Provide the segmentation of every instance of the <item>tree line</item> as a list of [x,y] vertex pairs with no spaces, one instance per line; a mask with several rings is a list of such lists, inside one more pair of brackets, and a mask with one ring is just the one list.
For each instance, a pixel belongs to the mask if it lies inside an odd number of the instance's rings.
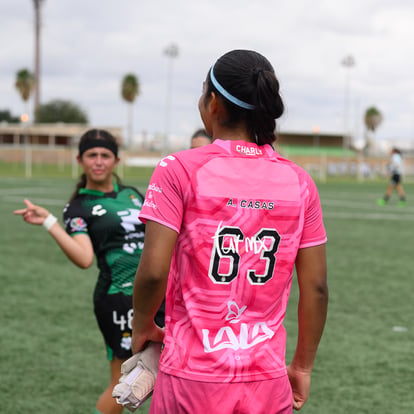
[[[34,114],[34,123],[55,123],[59,122],[70,123],[87,124],[89,121],[87,113],[81,106],[76,103],[69,100],[61,99],[54,99],[43,104],[39,104]],[[25,122],[28,115],[28,102],[35,87],[35,78],[32,72],[26,68],[17,71],[16,75],[15,86],[25,106],[25,113],[21,116],[14,116],[8,109],[0,110],[0,121],[4,121],[12,123]],[[120,91],[121,96],[128,105],[128,130],[132,132],[132,105],[140,93],[140,85],[137,76],[132,73],[128,73],[122,79]]]
[[[34,118],[34,123],[55,123],[60,122],[67,123],[88,124],[89,121],[87,112],[76,103],[69,100],[61,99],[55,99],[43,104],[39,104],[35,111]],[[127,73],[122,79],[121,84],[120,93],[123,100],[128,104],[127,125],[127,144],[131,143],[133,131],[133,104],[140,93],[140,84],[136,75],[132,73]],[[383,116],[379,109],[374,106],[370,106],[366,110],[364,114],[365,134],[363,139],[364,143],[364,147],[357,150],[369,151],[374,144],[375,138],[375,132],[383,120]],[[27,104],[35,87],[35,78],[29,69],[25,68],[17,71],[16,75],[15,86],[26,107],[25,112],[27,117]],[[8,109],[0,111],[0,121],[15,123],[28,121],[22,117],[14,116]]]

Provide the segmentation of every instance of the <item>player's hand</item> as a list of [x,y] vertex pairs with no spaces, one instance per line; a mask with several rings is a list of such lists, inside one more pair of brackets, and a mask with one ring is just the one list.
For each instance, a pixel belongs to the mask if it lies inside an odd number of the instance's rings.
[[293,401],[293,408],[296,410],[300,410],[308,399],[310,390],[311,380],[311,370],[301,370],[292,366],[292,364],[287,367],[288,375],[292,389]]
[[35,205],[28,200],[29,199],[24,199],[24,203],[26,204],[26,208],[13,211],[15,215],[21,215],[26,222],[32,224],[37,225],[41,225],[48,216],[50,211],[40,206]]
[[113,389],[112,396],[116,399],[117,403],[122,405],[130,411],[135,412],[152,393],[154,389],[157,375],[161,351],[161,343],[149,342],[148,346],[141,352],[135,354],[121,365],[121,371],[122,375],[118,383]]
[[143,330],[137,329],[139,330],[133,329],[132,332],[132,346],[131,344],[132,353],[134,354],[144,349],[149,341],[156,342],[163,342],[164,337],[165,333],[164,328],[161,328],[154,323],[148,330]]

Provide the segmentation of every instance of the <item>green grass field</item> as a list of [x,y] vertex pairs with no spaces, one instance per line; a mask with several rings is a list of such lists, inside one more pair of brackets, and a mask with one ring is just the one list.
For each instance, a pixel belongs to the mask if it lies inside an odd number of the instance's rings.
[[[414,337],[413,314],[414,281],[412,271],[414,260],[414,184],[406,185],[409,203],[406,208],[398,208],[395,196],[387,207],[378,207],[375,202],[385,189],[385,183],[318,182],[329,240],[327,245],[330,297],[328,319],[315,366],[310,398],[301,412],[305,414],[349,414],[359,413],[394,414],[412,414],[414,410]],[[62,208],[74,187],[74,180],[67,178],[11,178],[0,168],[1,257],[0,326],[0,411],[9,414],[19,413],[70,414],[92,413],[97,398],[106,385],[109,374],[104,346],[94,319],[92,307],[92,293],[97,274],[96,266],[86,270],[80,270],[70,263],[43,228],[28,225],[11,213],[22,206],[25,197],[48,208],[60,218]],[[294,283],[285,324],[288,331],[287,361],[291,358],[295,346],[297,287]],[[145,191],[149,170],[130,170],[123,180]],[[146,407],[139,412],[148,412]]]

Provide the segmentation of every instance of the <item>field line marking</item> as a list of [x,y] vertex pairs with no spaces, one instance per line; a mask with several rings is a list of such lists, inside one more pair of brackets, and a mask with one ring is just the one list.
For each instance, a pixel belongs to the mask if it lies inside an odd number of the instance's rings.
[[346,212],[339,212],[329,211],[323,213],[323,217],[326,218],[350,219],[369,220],[383,220],[406,221],[414,221],[414,216],[410,215],[393,214],[375,213],[368,213]]
[[[62,208],[65,206],[66,202],[61,200],[45,198],[38,198],[40,199],[30,200],[35,204],[42,205],[57,206],[61,206]],[[2,197],[2,201],[6,202],[15,203],[19,203],[24,205],[23,198],[25,197],[9,196],[5,196],[7,197]]]

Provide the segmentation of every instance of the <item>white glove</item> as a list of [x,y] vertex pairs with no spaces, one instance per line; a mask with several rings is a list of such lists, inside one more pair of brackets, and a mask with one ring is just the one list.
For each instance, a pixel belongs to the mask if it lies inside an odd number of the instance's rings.
[[117,403],[122,405],[130,411],[133,412],[142,405],[145,400],[150,397],[154,389],[158,368],[161,351],[161,343],[150,342],[146,348],[134,355],[123,363],[121,367],[121,371],[122,375],[118,383],[114,388],[112,393],[112,397],[116,398]]

